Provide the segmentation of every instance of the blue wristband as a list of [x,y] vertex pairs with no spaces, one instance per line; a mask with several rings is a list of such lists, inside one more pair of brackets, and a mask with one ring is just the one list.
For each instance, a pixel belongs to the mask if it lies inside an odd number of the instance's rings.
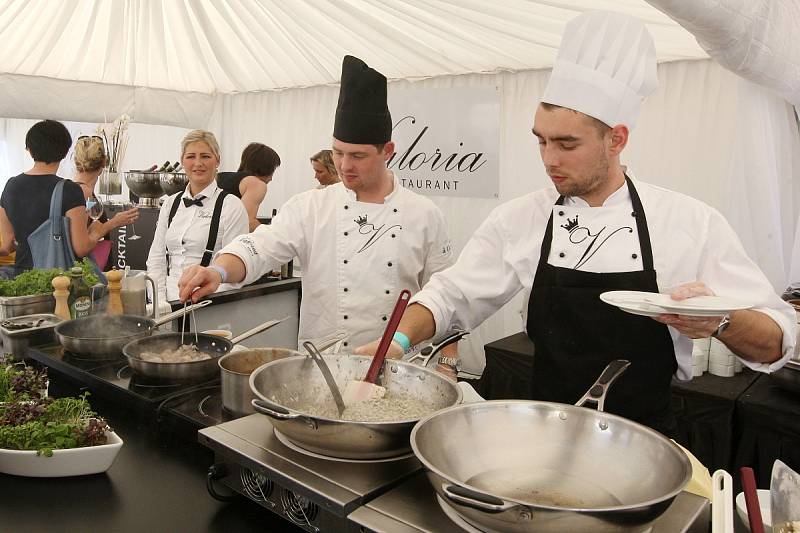
[[210,265],[208,268],[213,270],[218,273],[221,277],[221,283],[225,283],[225,282],[227,278],[227,272],[223,267],[216,265]]
[[409,338],[404,334],[398,331],[394,333],[393,340],[399,344],[402,348],[405,353],[411,348],[411,343]]

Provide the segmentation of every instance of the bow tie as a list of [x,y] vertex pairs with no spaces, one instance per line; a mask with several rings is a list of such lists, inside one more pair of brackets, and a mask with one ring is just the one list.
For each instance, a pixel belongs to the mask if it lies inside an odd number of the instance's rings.
[[203,205],[202,200],[206,198],[203,194],[193,199],[187,198],[186,197],[182,198],[184,204],[187,208],[193,205],[200,207],[204,206]]

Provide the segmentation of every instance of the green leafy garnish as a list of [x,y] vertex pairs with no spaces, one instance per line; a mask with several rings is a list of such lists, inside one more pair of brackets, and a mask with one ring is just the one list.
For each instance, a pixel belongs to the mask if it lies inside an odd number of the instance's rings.
[[[63,271],[59,269],[33,269],[24,272],[12,279],[8,280],[0,280],[0,296],[27,296],[43,294],[50,294],[54,290],[51,283],[53,278],[60,275],[64,275]],[[98,276],[94,274],[93,267],[87,257],[75,262],[75,266],[82,267],[85,282],[91,287],[99,282]]]

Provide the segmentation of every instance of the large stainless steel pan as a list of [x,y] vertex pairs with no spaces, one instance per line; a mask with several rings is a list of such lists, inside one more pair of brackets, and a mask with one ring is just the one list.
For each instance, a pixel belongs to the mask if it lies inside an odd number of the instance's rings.
[[158,327],[187,313],[210,304],[211,300],[206,300],[160,317],[156,320],[132,315],[113,315],[101,314],[65,321],[55,327],[55,332],[61,344],[69,351],[88,358],[107,359],[117,358],[123,356],[123,346],[134,340],[150,336]]
[[[123,348],[123,353],[134,373],[152,378],[164,380],[196,381],[210,379],[216,376],[218,372],[218,359],[232,350],[235,344],[282,322],[289,317],[267,321],[229,340],[215,335],[195,333],[166,333],[138,339],[126,344]],[[207,354],[211,358],[197,361],[175,363],[146,361],[140,358],[143,352],[159,352],[178,349],[182,344],[195,344],[200,352]]]
[[[258,399],[252,402],[256,410],[272,418],[274,427],[300,447],[328,456],[353,459],[371,459],[397,456],[410,452],[409,435],[417,419],[380,422],[358,422],[313,416],[302,411],[302,405],[334,403],[328,387],[321,372],[312,359],[306,356],[297,356],[274,361],[259,368],[250,376],[250,387]],[[384,363],[381,385],[385,387],[389,396],[393,393],[415,396],[438,410],[461,402],[462,394],[457,384],[436,372],[408,362],[388,360]],[[362,380],[370,365],[372,357],[352,355],[329,355],[323,357],[341,390],[349,380]]]
[[580,407],[547,402],[500,400],[461,405],[440,411],[420,421],[411,434],[411,444],[415,454],[428,470],[428,477],[438,495],[469,523],[484,531],[559,533],[568,531],[617,532],[643,531],[666,510],[691,477],[691,464],[678,446],[654,430],[621,417]]

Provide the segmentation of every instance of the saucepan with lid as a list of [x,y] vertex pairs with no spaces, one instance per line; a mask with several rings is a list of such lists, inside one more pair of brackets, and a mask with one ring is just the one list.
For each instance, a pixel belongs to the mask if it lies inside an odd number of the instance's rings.
[[[656,431],[622,417],[602,412],[606,389],[629,363],[614,361],[576,406],[541,401],[501,400],[459,405],[439,411],[420,421],[411,432],[411,445],[415,454],[428,470],[428,478],[439,497],[467,522],[481,530],[548,533],[575,531],[611,533],[648,530],[650,524],[664,512],[692,477],[690,461],[677,445]],[[579,407],[587,400],[597,402],[600,411]]]

